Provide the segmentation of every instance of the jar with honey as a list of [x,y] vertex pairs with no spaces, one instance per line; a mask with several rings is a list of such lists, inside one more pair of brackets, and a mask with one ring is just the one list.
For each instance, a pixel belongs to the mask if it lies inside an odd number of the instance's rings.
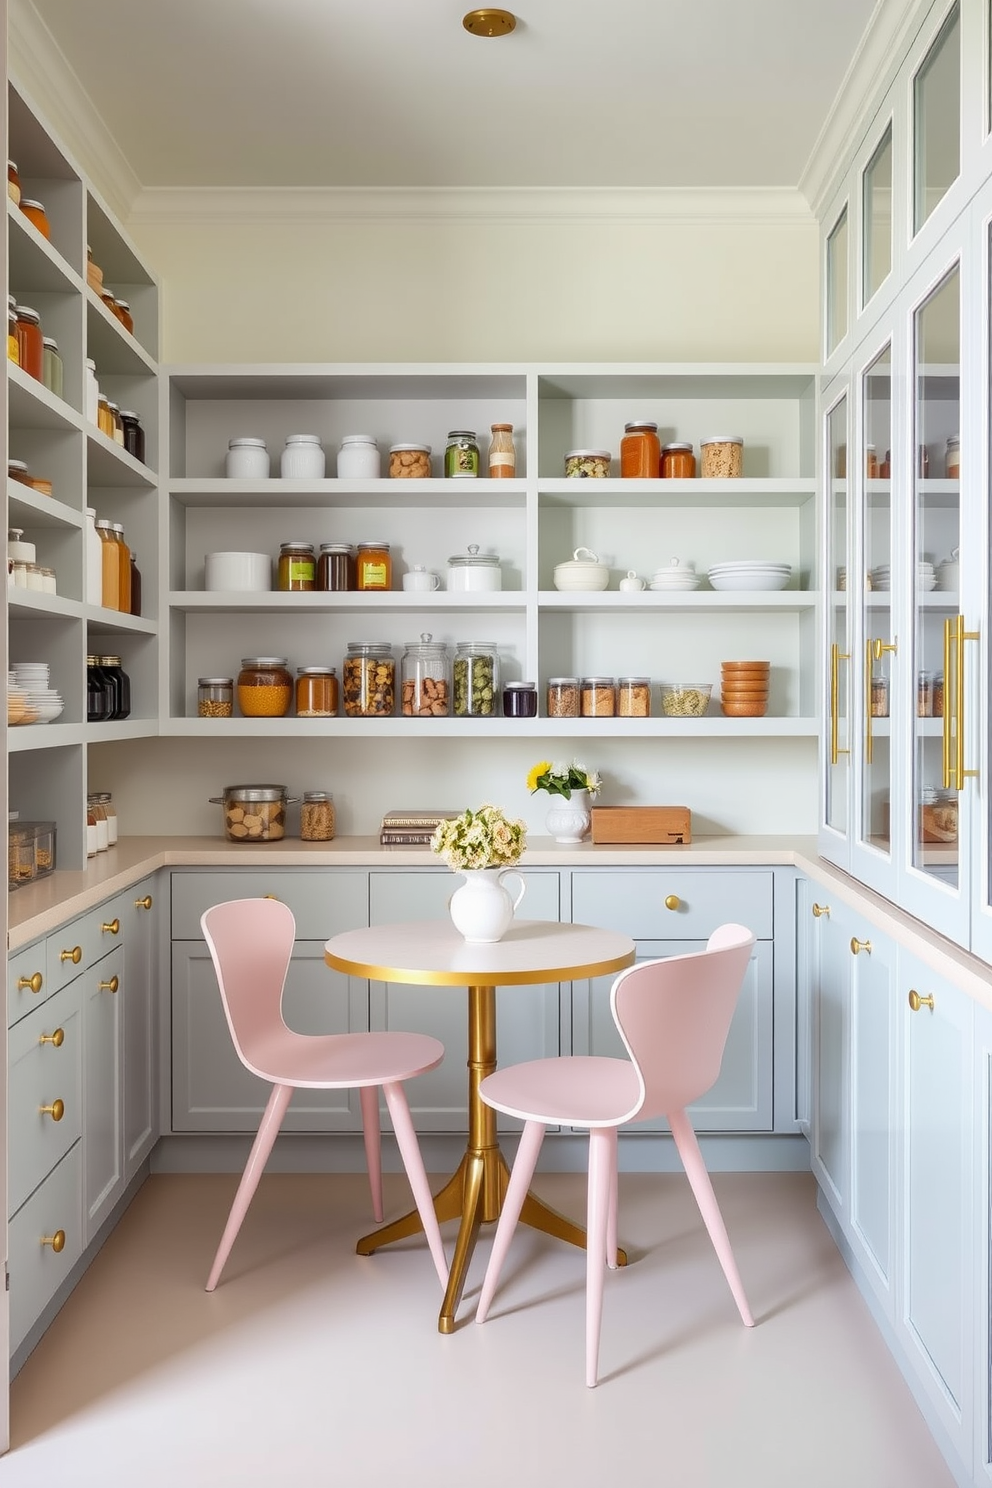
[[314,590],[316,563],[313,545],[302,541],[292,541],[281,544],[277,576],[277,590],[284,592],[309,592]]
[[392,586],[392,563],[389,544],[381,541],[368,541],[358,543],[356,570],[356,582],[358,591],[383,591],[390,590]]
[[293,697],[293,680],[285,658],[275,657],[243,657],[237,681],[237,701],[242,714],[247,717],[284,717],[288,713]]
[[8,295],[8,359],[18,366],[19,364],[18,330],[16,308],[13,296]]
[[17,164],[12,160],[8,159],[8,196],[15,204],[19,204],[21,200],[21,186]]
[[661,477],[666,478],[674,478],[689,479],[696,477],[696,462],[692,443],[674,442],[664,446],[661,455]]
[[620,446],[621,478],[659,478],[661,471],[661,452],[657,423],[645,420],[627,422]]
[[26,216],[46,239],[50,239],[51,234],[49,222],[45,208],[42,202],[22,197],[19,204],[21,212]]
[[18,363],[22,370],[40,382],[43,377],[43,338],[39,313],[29,306],[16,305],[16,316],[18,347]]

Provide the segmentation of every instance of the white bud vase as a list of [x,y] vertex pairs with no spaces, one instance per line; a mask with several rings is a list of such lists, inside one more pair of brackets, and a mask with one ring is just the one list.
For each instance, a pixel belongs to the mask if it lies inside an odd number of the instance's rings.
[[555,803],[549,810],[546,817],[546,824],[549,834],[560,844],[573,844],[581,842],[589,830],[591,821],[589,792],[585,790],[572,790],[570,799],[555,797]]
[[[467,870],[462,872],[464,882],[452,895],[449,901],[449,912],[454,925],[468,943],[494,943],[499,941],[510,926],[515,911],[524,896],[526,884],[519,872],[513,868]],[[501,882],[508,875],[513,875],[520,880],[520,888],[515,900]]]

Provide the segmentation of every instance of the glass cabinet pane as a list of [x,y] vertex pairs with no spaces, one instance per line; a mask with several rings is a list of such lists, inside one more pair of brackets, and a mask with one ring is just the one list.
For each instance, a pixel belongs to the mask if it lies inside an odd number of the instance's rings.
[[827,303],[826,307],[827,355],[831,354],[847,334],[848,322],[848,215],[846,206],[828,238],[826,248],[827,259],[826,268]]
[[892,127],[890,123],[865,170],[863,178],[863,273],[862,282],[863,304],[867,303],[891,271],[892,259]]
[[849,771],[848,708],[849,652],[847,547],[848,477],[847,446],[847,398],[842,396],[827,416],[825,459],[828,472],[827,589],[831,596],[827,633],[828,651],[826,674],[828,693],[824,714],[828,721],[827,766],[825,773],[825,823],[845,836],[848,830],[848,777]]
[[892,558],[892,515],[890,470],[892,365],[888,346],[865,372],[862,384],[862,404],[864,439],[864,499],[861,510],[861,530],[864,571],[860,578],[862,624],[865,652],[860,674],[863,683],[864,751],[859,840],[888,855],[890,848],[891,757],[890,736],[891,663],[895,651],[890,604],[890,581]]
[[960,27],[959,6],[955,4],[929,50],[914,80],[914,232],[918,231],[958,176],[960,167]]
[[913,617],[914,738],[913,805],[915,819],[913,863],[927,875],[955,889],[959,881],[957,793],[963,782],[956,777],[955,760],[959,741],[955,725],[955,674],[959,602],[957,591],[943,586],[957,581],[944,563],[960,546],[959,481],[946,475],[948,450],[958,438],[960,398],[960,273],[956,267],[916,312],[914,345],[915,365],[914,557],[910,579]]

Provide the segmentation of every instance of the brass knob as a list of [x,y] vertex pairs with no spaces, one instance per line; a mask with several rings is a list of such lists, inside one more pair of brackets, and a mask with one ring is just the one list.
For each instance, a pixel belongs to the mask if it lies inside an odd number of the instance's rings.
[[82,947],[78,945],[71,950],[62,950],[60,953],[60,962],[70,961],[74,964],[78,964],[81,960],[82,956]]
[[147,895],[134,901],[135,908],[148,910],[151,909],[153,901],[151,895]]
[[41,991],[43,984],[43,978],[41,972],[35,972],[31,977],[19,977],[17,984],[19,990],[29,989],[36,994]]
[[812,915],[817,918],[830,916],[830,906],[817,904],[815,901],[812,906]]
[[872,953],[872,945],[870,940],[860,941],[853,936],[850,942],[850,947],[852,954],[857,955],[861,950],[865,950],[869,955]]
[[674,894],[671,894],[666,897],[664,902],[666,908],[672,911],[677,910],[680,906],[680,900],[678,896]]
[[60,1048],[64,1041],[64,1029],[58,1026],[52,1034],[42,1034],[39,1038],[38,1042],[42,1045],[50,1043],[54,1048]]
[[64,1249],[66,1241],[65,1231],[62,1229],[58,1229],[53,1236],[42,1236],[40,1243],[43,1245],[50,1245],[54,1253],[58,1254]]
[[925,996],[921,996],[915,989],[911,989],[908,995],[909,1006],[913,1012],[919,1011],[921,1007],[926,1006],[932,1013],[934,1010],[934,999],[932,994]]
[[277,900],[277,896],[273,894],[269,893],[262,896],[264,898],[270,900]]
[[39,1114],[50,1114],[54,1122],[60,1122],[63,1118],[65,1111],[63,1099],[59,1098],[50,1104],[39,1107]]
[[108,990],[115,995],[119,988],[119,977],[115,974],[107,981],[100,981],[98,984],[98,990]]
[[115,917],[111,922],[102,923],[101,928],[102,932],[117,935],[120,931],[120,919]]

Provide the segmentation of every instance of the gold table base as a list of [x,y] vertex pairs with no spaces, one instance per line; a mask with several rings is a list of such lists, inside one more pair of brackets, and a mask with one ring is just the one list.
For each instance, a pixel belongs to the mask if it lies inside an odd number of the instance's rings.
[[[468,1092],[469,1138],[466,1152],[453,1176],[433,1199],[439,1222],[461,1218],[445,1295],[439,1316],[438,1329],[441,1334],[451,1334],[481,1223],[495,1223],[501,1211],[509,1176],[509,1168],[498,1146],[495,1111],[484,1103],[478,1091],[482,1080],[496,1068],[495,986],[469,986],[468,1041]],[[525,1199],[520,1218],[521,1222],[574,1245],[585,1248],[586,1230],[549,1207],[530,1191]],[[421,1232],[422,1226],[416,1209],[357,1241],[356,1253],[370,1256],[376,1249]],[[618,1249],[618,1264],[626,1265],[626,1254]]]

